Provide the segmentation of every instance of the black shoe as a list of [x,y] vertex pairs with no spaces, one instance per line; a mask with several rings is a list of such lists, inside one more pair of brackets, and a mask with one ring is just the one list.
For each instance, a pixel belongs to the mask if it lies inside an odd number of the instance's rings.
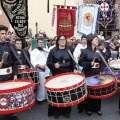
[[90,116],[92,115],[91,111],[86,111],[86,114]]
[[102,116],[102,112],[101,111],[97,111],[97,114],[100,116]]
[[37,101],[37,104],[41,105],[42,103],[42,101]]
[[12,116],[11,115],[10,120],[18,120],[17,116]]
[[54,112],[53,116],[54,116],[55,119],[58,119],[59,117],[59,113],[58,112]]
[[66,114],[64,115],[66,118],[70,118],[70,114]]

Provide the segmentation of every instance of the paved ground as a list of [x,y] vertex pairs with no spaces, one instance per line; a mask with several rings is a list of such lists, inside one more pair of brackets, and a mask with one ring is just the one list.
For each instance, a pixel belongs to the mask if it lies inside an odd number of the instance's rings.
[[[103,116],[98,116],[96,113],[92,113],[92,116],[88,116],[84,113],[79,114],[77,108],[77,106],[73,106],[72,108],[71,117],[69,120],[90,120],[90,119],[93,120],[120,120],[120,115],[118,107],[118,92],[116,95],[110,98],[102,100],[102,110]],[[45,102],[41,105],[35,104],[35,106],[30,110],[24,111],[22,112],[17,114],[19,119],[20,120],[55,120],[52,116],[50,117],[47,116],[47,109],[48,105],[47,102]],[[0,120],[5,120],[9,120],[4,118],[6,117],[4,115],[0,115]],[[57,120],[67,120],[64,116],[59,116],[61,117]]]

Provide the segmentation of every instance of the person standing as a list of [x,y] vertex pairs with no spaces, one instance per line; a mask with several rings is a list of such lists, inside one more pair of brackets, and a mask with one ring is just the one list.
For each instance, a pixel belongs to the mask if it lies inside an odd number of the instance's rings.
[[[15,42],[15,49],[16,47],[18,57],[22,64],[20,64],[18,65],[18,69],[21,70],[27,69],[31,67],[30,64],[30,55],[28,51],[21,48],[24,48],[28,45],[24,45],[23,46],[22,41],[21,39],[16,39]],[[28,75],[24,73],[25,74],[18,74],[18,78],[28,78]],[[28,57],[29,63],[27,60]],[[26,56],[25,57],[25,55],[26,55]],[[27,57],[27,58],[26,59],[26,57]]]
[[[48,56],[47,63],[47,65],[51,71],[51,72],[53,76],[59,74],[67,72],[71,72],[75,70],[76,68],[76,67],[75,63],[69,54],[67,50],[68,49],[66,45],[67,43],[66,37],[63,35],[59,35],[57,38],[56,43],[56,47],[54,47],[54,48],[50,50],[50,52]],[[59,115],[62,114],[67,118],[70,118],[71,107],[59,107],[61,108],[55,107],[49,104],[48,109],[48,116],[49,116],[53,115],[55,119],[59,118]]]
[[41,38],[38,38],[37,43],[38,47],[33,50],[30,55],[30,59],[33,66],[39,69],[39,76],[40,86],[37,87],[37,94],[36,96],[37,102],[40,106],[42,103],[42,102],[46,100],[46,94],[44,86],[44,83],[46,79],[44,78],[48,76],[50,71],[49,70],[46,64],[48,53],[45,49],[44,47],[43,49],[44,45],[44,41],[43,37],[39,37]]
[[86,47],[87,49],[87,37],[86,36],[82,36],[81,39],[81,43],[78,44],[75,49],[73,54],[75,59],[76,59],[76,62],[78,62],[80,55],[83,49],[84,50]]
[[50,50],[54,48],[55,46],[56,48],[56,44],[57,36],[55,36],[51,42],[51,46],[49,47],[48,52],[50,52]]
[[[86,77],[91,76],[98,74],[100,74],[101,70],[102,70],[101,67],[102,60],[99,55],[96,51],[96,47],[98,47],[98,43],[99,43],[97,35],[90,35],[89,37],[88,35],[87,42],[87,48],[83,50],[78,61],[78,64],[83,67],[83,71]],[[91,115],[91,111],[97,112],[96,113],[100,116],[102,116],[101,107],[101,99],[95,99],[89,98],[87,97],[83,102],[78,104],[78,108],[80,113],[83,112],[83,108],[84,109],[86,110],[86,114],[89,115]]]
[[15,39],[16,41],[17,37],[16,33],[13,32],[10,37],[10,40],[11,44],[15,44]]
[[100,33],[97,37],[101,40],[105,40],[104,36],[103,35],[103,31],[100,31]]
[[[17,78],[18,66],[18,62],[15,56],[14,55],[12,49],[11,51],[11,46],[14,51],[15,53],[16,51],[13,45],[10,43],[6,41],[7,34],[8,28],[6,26],[2,25],[0,25],[0,82],[6,81],[9,80],[16,80]],[[10,116],[10,120],[18,120],[17,116],[15,114],[11,114]],[[2,57],[4,53],[4,52],[8,52],[8,56],[5,61],[2,61]]]
[[[86,48],[87,48],[87,37],[86,36],[82,36],[81,39],[81,43],[78,43],[78,44],[75,49],[73,53],[73,55],[77,63],[78,63],[78,61],[82,51],[83,50]],[[82,72],[80,71],[82,71],[82,67],[81,66],[77,66],[78,68],[77,67],[78,71]]]

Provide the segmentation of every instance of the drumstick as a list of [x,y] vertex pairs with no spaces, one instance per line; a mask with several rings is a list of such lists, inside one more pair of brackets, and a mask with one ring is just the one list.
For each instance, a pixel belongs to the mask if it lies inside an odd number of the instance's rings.
[[92,62],[95,62],[96,57],[95,56]]
[[109,66],[101,52],[99,50],[98,48],[96,52],[99,53],[100,56],[103,61],[112,74],[114,75],[114,73]]
[[2,56],[1,64],[2,63],[3,64],[6,60],[8,57],[8,52],[4,52]]
[[95,58],[96,59],[98,55],[99,54],[95,52],[94,57],[92,62],[95,62]]
[[19,59],[21,55],[21,51],[17,51],[17,52]]

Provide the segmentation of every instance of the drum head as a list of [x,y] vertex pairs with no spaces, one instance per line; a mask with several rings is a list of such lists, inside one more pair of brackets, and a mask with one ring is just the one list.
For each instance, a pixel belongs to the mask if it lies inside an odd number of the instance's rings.
[[109,62],[109,66],[114,69],[120,69],[120,59],[116,59],[118,60],[113,60]]
[[71,72],[72,73],[66,73],[57,75],[49,78],[45,84],[45,87],[49,89],[56,90],[60,89],[58,90],[62,89],[60,90],[66,89],[73,86],[73,87],[83,82],[84,78],[84,75],[80,74],[81,73],[76,74]]
[[26,86],[30,84],[30,82],[18,81],[20,82],[15,81],[17,82],[10,82],[0,83],[0,90],[6,90],[11,89],[15,89]]
[[97,75],[90,77],[86,79],[86,84],[89,86],[95,86],[104,85],[110,83],[115,80],[115,77],[111,75],[107,75],[103,74],[105,75]]

